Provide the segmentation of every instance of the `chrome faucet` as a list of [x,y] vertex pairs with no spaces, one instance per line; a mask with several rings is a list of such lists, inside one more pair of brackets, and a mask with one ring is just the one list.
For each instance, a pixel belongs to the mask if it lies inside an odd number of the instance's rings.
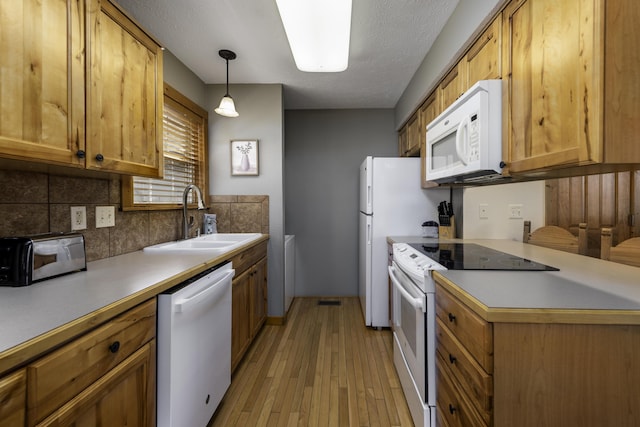
[[188,206],[187,198],[190,190],[194,190],[197,196],[198,210],[202,210],[206,208],[203,200],[202,193],[198,186],[194,184],[188,184],[183,193],[183,239],[187,239],[189,235],[189,230],[193,227],[194,223],[194,219],[192,216],[187,219],[187,204]]

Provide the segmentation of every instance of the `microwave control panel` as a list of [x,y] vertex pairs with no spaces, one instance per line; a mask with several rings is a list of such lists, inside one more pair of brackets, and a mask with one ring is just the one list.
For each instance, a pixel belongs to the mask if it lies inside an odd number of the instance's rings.
[[478,114],[476,113],[471,115],[469,125],[469,144],[467,156],[467,162],[470,163],[475,161],[479,161],[480,155],[479,143],[480,137],[480,124],[478,118]]

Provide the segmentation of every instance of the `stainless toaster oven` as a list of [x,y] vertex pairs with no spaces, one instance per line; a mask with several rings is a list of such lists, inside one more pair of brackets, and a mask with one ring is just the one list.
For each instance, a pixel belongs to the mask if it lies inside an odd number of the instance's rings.
[[87,271],[84,236],[77,233],[50,233],[25,237],[12,237],[0,238],[0,286],[26,286],[35,282],[77,271]]

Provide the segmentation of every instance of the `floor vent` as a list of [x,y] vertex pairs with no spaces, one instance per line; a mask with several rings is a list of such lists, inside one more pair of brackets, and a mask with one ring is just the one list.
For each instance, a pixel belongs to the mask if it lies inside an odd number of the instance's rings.
[[341,305],[341,301],[337,300],[318,300],[318,305],[323,306],[339,306]]

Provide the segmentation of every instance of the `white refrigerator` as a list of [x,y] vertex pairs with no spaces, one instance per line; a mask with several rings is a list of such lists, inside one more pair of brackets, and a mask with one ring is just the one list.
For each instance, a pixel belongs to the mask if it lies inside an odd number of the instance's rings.
[[445,188],[421,189],[420,158],[378,158],[368,156],[360,167],[359,242],[359,296],[366,326],[375,327],[390,327],[389,314],[389,291],[387,267],[388,261],[387,236],[422,236],[422,223],[428,220],[438,220],[437,207],[440,202],[449,199],[449,190]]

